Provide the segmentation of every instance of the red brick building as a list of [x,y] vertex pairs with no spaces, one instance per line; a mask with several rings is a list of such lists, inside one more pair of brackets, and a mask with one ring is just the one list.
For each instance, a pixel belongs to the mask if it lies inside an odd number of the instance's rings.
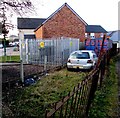
[[92,38],[90,39],[100,38],[104,36],[102,35],[106,35],[107,31],[102,27],[99,25],[87,25],[86,28],[86,38]]
[[51,15],[46,19],[38,18],[18,18],[18,27],[20,39],[35,39],[54,38],[62,37],[79,38],[82,42],[87,38],[99,38],[103,36],[103,35],[107,33],[107,32],[104,28],[99,25],[88,25],[73,9],[66,3],[65,3]]
[[64,4],[49,17],[39,26],[35,29],[35,34],[37,39],[44,38],[60,37],[64,37],[79,38],[81,42],[82,41],[86,40],[85,39],[85,35],[87,23],[70,7],[66,2],[65,4]]

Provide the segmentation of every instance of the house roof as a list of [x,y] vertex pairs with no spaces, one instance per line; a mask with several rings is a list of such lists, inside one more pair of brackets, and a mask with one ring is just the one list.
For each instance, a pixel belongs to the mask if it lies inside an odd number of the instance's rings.
[[41,27],[43,25],[50,19],[57,13],[65,6],[71,10],[82,22],[86,25],[88,24],[75,12],[67,3],[65,3],[52,14],[40,25],[35,29],[35,31]]
[[86,33],[107,33],[107,32],[104,28],[99,25],[87,25],[86,28]]
[[[109,32],[108,33],[110,37],[111,40],[114,41],[120,41],[120,30],[118,30]],[[110,33],[111,34],[109,34],[109,33]]]
[[17,28],[18,26],[18,29],[35,29],[45,21],[47,19],[41,18],[17,18],[17,23],[18,21],[17,25],[18,24]]
[[107,36],[111,36],[110,37],[116,32],[118,31],[108,31]]

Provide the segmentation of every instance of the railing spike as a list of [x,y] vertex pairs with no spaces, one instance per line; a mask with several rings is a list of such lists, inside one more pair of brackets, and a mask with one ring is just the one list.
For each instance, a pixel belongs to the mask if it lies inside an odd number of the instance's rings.
[[56,101],[54,106],[56,106],[54,108],[56,109],[57,102]]
[[46,109],[45,112],[45,118],[47,118],[48,109]]
[[75,88],[74,86],[73,92],[75,92]]
[[70,92],[69,90],[68,96],[70,96]]
[[79,82],[77,88],[79,88],[80,84]]
[[62,99],[62,102],[64,102],[64,96]]

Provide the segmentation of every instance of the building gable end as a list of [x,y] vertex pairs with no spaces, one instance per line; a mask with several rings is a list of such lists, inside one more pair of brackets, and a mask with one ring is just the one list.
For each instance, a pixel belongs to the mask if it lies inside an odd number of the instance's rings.
[[73,14],[78,17],[79,20],[83,22],[84,25],[88,25],[87,24],[75,11],[66,3],[64,4],[59,8],[52,14],[39,26],[34,30],[36,31],[49,20],[56,14],[64,7],[66,6],[70,11],[72,11]]

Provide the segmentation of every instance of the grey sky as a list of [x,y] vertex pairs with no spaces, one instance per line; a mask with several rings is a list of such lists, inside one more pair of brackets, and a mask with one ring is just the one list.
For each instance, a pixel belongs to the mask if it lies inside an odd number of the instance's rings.
[[[81,17],[90,25],[100,25],[106,29],[107,31],[116,30],[118,29],[118,4],[119,0],[32,0],[36,8],[37,14],[38,15],[31,15],[27,17],[47,18],[48,17],[56,10],[66,2],[70,5],[71,9],[72,7],[76,13]],[[14,16],[12,21],[15,25],[17,21],[16,16]],[[16,30],[12,31],[10,31],[11,35],[13,32],[14,34]]]

